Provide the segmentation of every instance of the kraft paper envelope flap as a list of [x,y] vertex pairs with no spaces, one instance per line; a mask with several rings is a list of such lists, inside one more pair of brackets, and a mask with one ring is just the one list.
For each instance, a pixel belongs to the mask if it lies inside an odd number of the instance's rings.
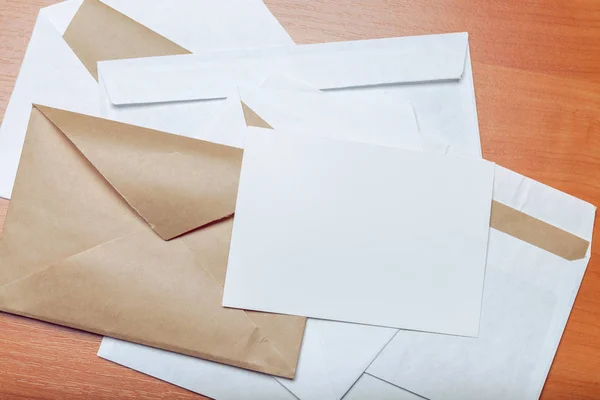
[[241,150],[201,141],[150,130],[142,130],[137,127],[103,119],[38,106],[49,120],[56,125],[117,191],[133,209],[137,211],[163,239],[167,240],[214,221],[233,214],[239,176]]
[[[295,44],[261,0],[101,0],[69,0],[40,10],[0,131],[0,197],[10,198],[28,123],[32,103],[46,104],[54,107],[91,115],[100,115],[98,84],[95,78],[96,62],[105,59],[200,52],[236,48],[242,49],[263,46],[286,46]],[[203,121],[201,116],[197,116],[194,122]],[[174,133],[186,133],[180,129]]]
[[[158,109],[167,115],[188,106],[192,111],[195,106],[213,109],[240,86],[258,87],[270,75],[283,74],[321,90],[327,90],[331,96],[353,96],[358,100],[371,91],[388,94],[397,101],[411,103],[414,108],[420,129],[450,140],[466,155],[481,156],[481,152],[468,39],[466,32],[449,34],[391,38],[305,45],[287,47],[161,57],[145,59],[100,62],[98,67],[101,80],[101,102],[108,118],[168,131],[172,129],[168,118],[155,118],[152,113]],[[136,120],[141,114],[145,116],[145,121]]]
[[156,33],[98,0],[85,0],[71,22],[63,37],[94,78],[98,79],[97,66],[97,61],[185,54],[190,54],[191,52]]
[[[221,308],[222,285],[229,245],[233,212],[242,150],[45,107],[38,106],[33,109],[23,154],[0,248],[0,309],[5,311],[181,353],[284,377],[294,377],[305,320],[273,314],[265,315]],[[160,211],[173,217],[173,222],[161,218]],[[185,235],[192,228],[186,217],[199,228]],[[157,233],[166,238],[182,235],[172,240],[163,240]]]

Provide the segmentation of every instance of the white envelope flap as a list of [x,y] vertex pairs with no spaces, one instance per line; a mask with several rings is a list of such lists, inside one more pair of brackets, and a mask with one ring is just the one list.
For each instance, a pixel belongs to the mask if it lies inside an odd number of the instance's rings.
[[[247,125],[302,133],[308,133],[349,140],[420,151],[422,147],[416,118],[413,107],[408,103],[399,102],[391,96],[377,92],[359,98],[351,97],[335,96],[317,91],[312,93],[239,87],[239,98],[242,104]],[[258,125],[253,125],[250,114]]]
[[468,43],[468,33],[447,34],[392,38],[271,48],[254,50],[237,50],[130,61],[109,61],[98,63],[108,97],[113,105],[121,105],[225,98],[235,87],[244,85],[257,86],[271,75],[281,73],[309,84],[318,89],[331,89],[438,81],[459,80],[464,72]]

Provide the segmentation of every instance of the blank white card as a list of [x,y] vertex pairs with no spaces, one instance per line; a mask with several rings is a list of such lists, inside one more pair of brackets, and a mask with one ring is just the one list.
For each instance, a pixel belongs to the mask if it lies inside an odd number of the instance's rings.
[[468,336],[478,336],[495,165],[484,160],[464,159],[307,135],[299,135],[249,127],[244,154],[223,302],[223,306],[342,321]]

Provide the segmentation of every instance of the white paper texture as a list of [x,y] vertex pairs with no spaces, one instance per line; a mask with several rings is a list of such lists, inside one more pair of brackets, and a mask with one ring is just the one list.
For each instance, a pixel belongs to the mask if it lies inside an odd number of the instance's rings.
[[[100,105],[98,97],[98,84],[63,39],[62,36],[82,1],[74,0],[41,9],[0,130],[0,197],[10,198],[31,109],[32,102],[91,115],[100,115]],[[193,52],[235,48],[263,46],[293,46],[292,40],[261,0],[175,0],[171,1],[155,0],[107,0],[105,3]]]
[[256,128],[249,133],[246,140],[223,302],[224,306],[383,326],[474,336],[478,333],[494,171],[493,164],[485,161],[439,156],[393,148],[306,135],[286,134]]
[[413,105],[421,132],[437,135],[454,144],[461,154],[481,156],[477,117],[467,33],[342,42],[225,52],[134,60],[99,62],[99,73],[103,76],[106,107],[109,111],[109,116],[127,122],[130,113],[142,112],[148,103],[154,103],[153,112],[159,112],[181,102],[188,102],[212,109],[235,90],[239,86],[257,87],[272,74],[283,74],[316,88],[359,98],[367,92],[389,93],[397,102],[408,102]]
[[[465,338],[406,331],[400,331],[368,370],[370,374],[433,400],[460,399],[514,399],[533,400],[539,397],[575,298],[589,259],[569,261],[501,232],[491,229],[484,291],[480,334],[479,338]],[[592,237],[595,209],[592,205],[503,168],[497,166],[494,193],[494,199],[590,241]]]

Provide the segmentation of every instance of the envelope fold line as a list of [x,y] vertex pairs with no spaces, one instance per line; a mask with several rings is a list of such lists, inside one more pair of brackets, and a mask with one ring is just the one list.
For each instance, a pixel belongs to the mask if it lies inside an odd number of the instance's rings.
[[[218,282],[198,263],[192,251],[182,242],[164,242],[149,231],[139,231],[99,245],[60,261],[44,269],[0,287],[0,307],[5,311],[54,323],[201,358],[293,379],[296,370],[285,359],[259,326],[242,310],[220,308],[222,289]],[[135,278],[139,281],[135,288],[130,284]]]
[[53,123],[135,211],[166,241],[203,226],[234,214],[243,150],[144,128],[43,106],[35,105],[38,109]]

